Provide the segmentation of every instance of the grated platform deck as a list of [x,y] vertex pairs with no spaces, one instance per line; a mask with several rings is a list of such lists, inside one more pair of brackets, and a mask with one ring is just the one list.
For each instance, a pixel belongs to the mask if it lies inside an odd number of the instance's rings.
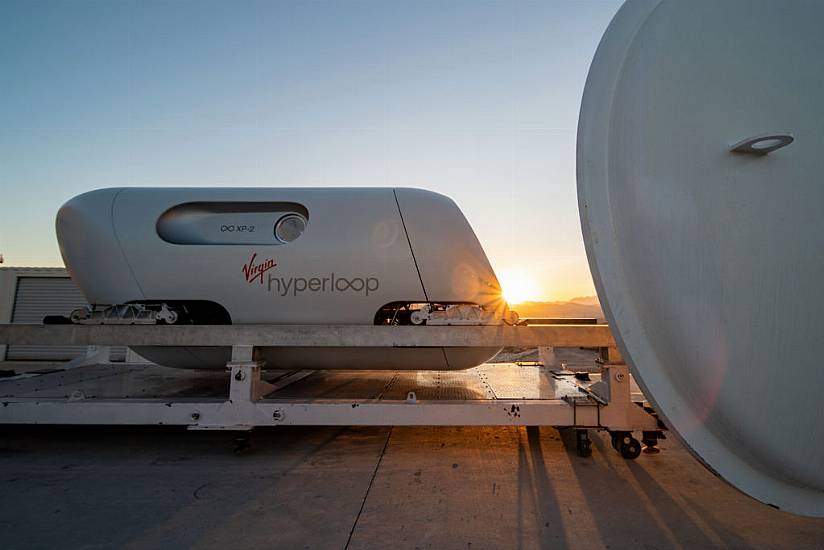
[[[580,394],[570,375],[554,375],[538,364],[489,363],[464,371],[304,371],[305,377],[296,377],[289,371],[265,371],[263,377],[267,382],[283,386],[266,395],[267,399],[305,400],[314,399],[404,400],[411,391],[421,400],[451,401],[513,399],[536,400],[560,399],[569,394]],[[208,398],[226,395],[230,385],[226,371],[200,371],[173,369],[155,365],[135,364],[105,364],[31,373],[0,380],[0,398],[69,398],[75,395],[86,399],[151,398]],[[291,383],[283,382],[290,377],[297,379]]]

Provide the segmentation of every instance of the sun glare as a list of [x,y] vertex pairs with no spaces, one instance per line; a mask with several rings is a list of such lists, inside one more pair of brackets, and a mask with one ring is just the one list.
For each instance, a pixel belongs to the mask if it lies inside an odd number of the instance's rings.
[[498,278],[501,286],[504,299],[511,305],[538,299],[539,295],[539,289],[535,280],[526,272],[519,270],[508,270],[498,274]]

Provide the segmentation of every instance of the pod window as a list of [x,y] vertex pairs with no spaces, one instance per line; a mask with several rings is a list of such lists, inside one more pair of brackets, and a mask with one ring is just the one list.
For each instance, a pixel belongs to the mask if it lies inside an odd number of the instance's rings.
[[178,205],[166,210],[157,221],[156,230],[161,239],[173,244],[190,245],[277,245],[293,242],[306,230],[308,219],[308,210],[300,204],[287,202],[193,202]]

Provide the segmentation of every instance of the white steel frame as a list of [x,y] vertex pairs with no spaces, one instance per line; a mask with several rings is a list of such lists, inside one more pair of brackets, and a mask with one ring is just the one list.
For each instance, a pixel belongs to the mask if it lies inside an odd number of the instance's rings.
[[[612,432],[659,431],[658,420],[631,400],[629,371],[621,361],[606,325],[557,325],[534,327],[446,327],[316,326],[146,326],[0,325],[0,343],[52,342],[56,344],[107,345],[226,345],[230,342],[244,342],[232,347],[232,357],[227,366],[230,377],[229,395],[210,398],[138,399],[85,399],[82,395],[62,398],[5,397],[0,404],[0,424],[177,425],[199,430],[248,430],[258,426],[298,425],[441,426],[517,426],[546,425],[558,427],[601,428]],[[343,399],[265,399],[274,388],[260,377],[263,364],[255,359],[255,347],[263,345],[302,346],[453,346],[538,345],[562,347],[610,347],[613,361],[603,365],[601,382],[581,391],[580,397],[561,399],[515,399],[419,400],[412,391],[405,400]]]

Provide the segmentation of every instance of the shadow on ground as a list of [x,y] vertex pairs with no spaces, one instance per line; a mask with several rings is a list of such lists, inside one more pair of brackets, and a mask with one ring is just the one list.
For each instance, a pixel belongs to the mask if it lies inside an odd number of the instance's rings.
[[824,547],[824,521],[789,515],[749,499],[709,473],[672,439],[664,441],[659,455],[644,455],[632,463],[619,457],[603,434],[593,436],[593,457],[577,457],[573,434],[546,428],[279,428],[254,431],[251,450],[239,456],[233,453],[235,434],[224,432],[188,432],[180,428],[76,427],[3,427],[0,436],[0,527],[6,548],[80,547],[91,548],[245,547],[318,548],[497,548]]

